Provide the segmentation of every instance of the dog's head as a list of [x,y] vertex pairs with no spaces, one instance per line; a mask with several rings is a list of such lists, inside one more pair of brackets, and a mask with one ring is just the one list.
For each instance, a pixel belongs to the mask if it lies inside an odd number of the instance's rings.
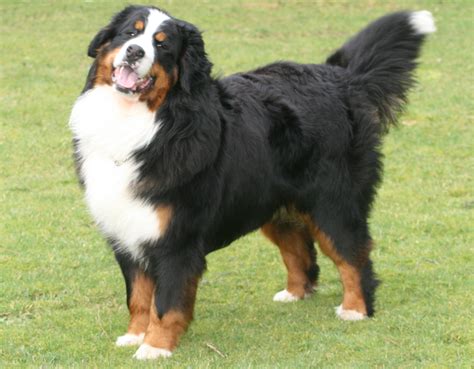
[[161,103],[170,89],[177,85],[188,93],[197,84],[210,75],[211,64],[207,59],[201,34],[196,27],[186,22],[174,18],[165,12],[153,7],[129,6],[114,16],[109,24],[105,27],[94,37],[89,46],[88,55],[97,59],[94,83],[111,85],[124,94],[140,96],[140,100],[147,101],[153,105]]

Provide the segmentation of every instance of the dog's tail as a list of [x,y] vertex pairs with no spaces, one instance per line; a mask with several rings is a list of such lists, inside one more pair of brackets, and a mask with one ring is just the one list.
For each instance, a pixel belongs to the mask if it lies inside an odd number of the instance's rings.
[[398,113],[402,111],[407,99],[407,92],[414,83],[413,71],[417,65],[416,61],[426,35],[436,30],[433,17],[429,11],[424,10],[413,12],[404,11],[387,15],[373,22],[351,39],[326,60],[327,64],[339,66],[347,69],[350,76],[350,96],[357,96],[361,98],[356,104],[360,108],[367,108],[363,102],[368,102],[371,108],[375,110],[379,120],[385,130],[392,124],[396,123]]

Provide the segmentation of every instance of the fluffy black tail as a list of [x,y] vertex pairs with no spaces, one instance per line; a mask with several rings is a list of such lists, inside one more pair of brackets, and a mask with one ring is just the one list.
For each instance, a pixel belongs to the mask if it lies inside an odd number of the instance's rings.
[[372,111],[375,109],[383,128],[387,129],[391,123],[396,124],[398,113],[402,111],[407,99],[407,92],[414,83],[413,71],[417,65],[416,61],[426,35],[436,30],[433,17],[429,11],[418,11],[416,12],[399,12],[387,15],[373,22],[350,40],[326,60],[326,64],[336,65],[347,69],[350,75],[351,96],[358,96],[362,98],[356,103],[360,109],[362,101],[368,101]]

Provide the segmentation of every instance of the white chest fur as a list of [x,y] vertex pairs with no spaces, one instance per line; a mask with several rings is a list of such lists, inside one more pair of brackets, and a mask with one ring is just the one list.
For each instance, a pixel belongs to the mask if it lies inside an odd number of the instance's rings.
[[154,114],[142,103],[123,96],[108,86],[100,86],[89,91],[78,99],[73,108],[70,119],[70,126],[76,139],[78,139],[78,152],[83,161],[81,172],[85,182],[86,201],[95,220],[105,234],[119,241],[121,246],[137,260],[141,257],[141,244],[146,241],[154,240],[160,237],[159,221],[155,208],[134,196],[132,187],[137,175],[137,163],[129,156],[136,150],[148,144],[157,132],[159,124],[154,121]]

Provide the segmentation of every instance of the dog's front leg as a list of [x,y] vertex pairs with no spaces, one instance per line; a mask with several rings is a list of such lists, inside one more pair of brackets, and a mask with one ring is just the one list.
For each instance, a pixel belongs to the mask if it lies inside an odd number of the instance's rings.
[[149,324],[145,336],[144,341],[133,357],[142,360],[170,356],[177,345],[180,337],[186,330],[193,317],[193,312],[198,282],[205,268],[205,260],[203,254],[196,249],[189,248],[177,250],[152,259],[154,265],[151,265],[152,274],[155,279],[155,289],[151,304]]

